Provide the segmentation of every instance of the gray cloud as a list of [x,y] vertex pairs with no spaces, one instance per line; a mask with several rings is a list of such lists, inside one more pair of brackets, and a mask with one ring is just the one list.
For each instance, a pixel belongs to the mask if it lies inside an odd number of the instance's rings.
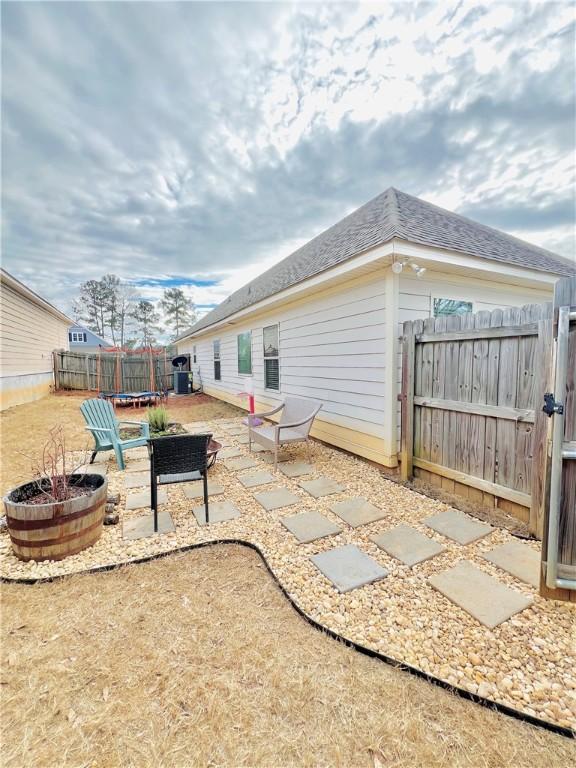
[[[64,308],[80,281],[111,271],[125,278],[182,275],[198,278],[239,274],[248,265],[285,253],[289,244],[308,239],[390,185],[440,202],[453,189],[450,207],[483,222],[522,235],[544,237],[566,255],[574,255],[570,230],[574,209],[569,164],[574,151],[574,28],[560,19],[559,6],[510,4],[511,18],[490,22],[489,8],[438,8],[400,3],[384,24],[377,13],[347,5],[296,7],[277,4],[207,3],[10,3],[3,8],[3,253],[6,267]],[[424,22],[409,51],[404,50],[404,36]],[[498,67],[491,66],[490,55],[504,57]],[[483,45],[489,47],[483,61],[478,57]],[[381,64],[389,52],[393,65]]]

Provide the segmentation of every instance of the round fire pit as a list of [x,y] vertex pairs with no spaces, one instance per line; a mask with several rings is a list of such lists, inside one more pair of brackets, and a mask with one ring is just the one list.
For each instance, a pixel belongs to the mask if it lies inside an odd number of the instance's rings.
[[220,443],[213,439],[211,439],[208,448],[207,452],[208,458],[208,468],[212,467],[216,462],[218,451],[223,447]]

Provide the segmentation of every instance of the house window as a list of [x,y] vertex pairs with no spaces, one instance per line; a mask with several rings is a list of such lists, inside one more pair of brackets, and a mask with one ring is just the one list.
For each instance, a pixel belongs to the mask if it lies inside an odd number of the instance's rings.
[[278,324],[264,327],[263,332],[264,375],[265,389],[279,390],[279,327]]
[[456,315],[460,315],[472,312],[472,302],[448,299],[436,298],[433,301],[433,311],[434,317]]
[[195,344],[193,347],[193,363],[196,364],[197,362],[197,348]]
[[86,333],[84,332],[69,332],[69,341],[74,342],[86,342]]
[[237,336],[238,368],[238,374],[245,374],[250,375],[252,372],[251,345],[252,341],[251,331],[242,333]]
[[220,340],[213,340],[213,349],[214,371],[214,379],[220,382],[221,378],[221,369],[220,346]]

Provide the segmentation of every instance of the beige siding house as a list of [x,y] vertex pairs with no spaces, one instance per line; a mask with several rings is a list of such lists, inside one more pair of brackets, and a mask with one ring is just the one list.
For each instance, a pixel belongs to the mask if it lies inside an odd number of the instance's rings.
[[56,349],[68,349],[68,328],[72,322],[69,318],[2,268],[0,272],[0,410],[40,398],[48,394],[53,383],[52,351]]
[[206,393],[235,404],[246,405],[238,394],[252,387],[259,408],[265,408],[290,395],[320,399],[324,404],[312,432],[315,437],[392,468],[397,465],[399,429],[400,334],[403,322],[451,312],[475,311],[550,301],[557,277],[575,272],[567,261],[549,252],[390,188],[238,291],[223,302],[177,340],[178,353],[190,352],[200,372]]

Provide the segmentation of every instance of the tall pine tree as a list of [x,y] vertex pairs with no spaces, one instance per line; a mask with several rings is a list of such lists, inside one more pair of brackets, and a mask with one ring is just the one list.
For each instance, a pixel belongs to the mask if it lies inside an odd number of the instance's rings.
[[174,339],[195,322],[197,318],[195,307],[193,301],[189,299],[181,288],[171,288],[165,289],[160,304],[165,316],[165,323],[172,332],[172,339]]

